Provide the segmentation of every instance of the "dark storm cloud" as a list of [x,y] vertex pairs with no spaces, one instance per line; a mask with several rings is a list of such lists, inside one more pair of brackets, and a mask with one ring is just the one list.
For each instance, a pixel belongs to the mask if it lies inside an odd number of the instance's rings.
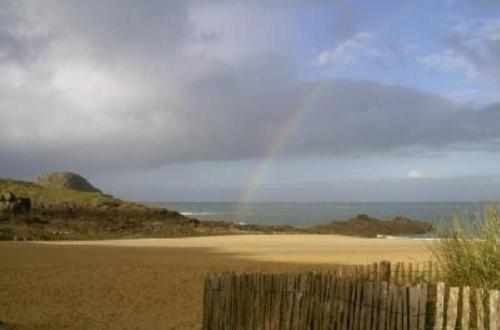
[[282,156],[301,157],[307,155],[345,155],[395,152],[414,146],[439,150],[462,146],[491,147],[500,136],[499,107],[495,105],[473,112],[459,107],[445,98],[402,87],[365,81],[339,80],[306,83],[301,81],[294,69],[294,61],[282,54],[249,54],[235,60],[222,61],[204,49],[203,44],[224,41],[224,36],[200,29],[191,17],[199,2],[179,1],[90,1],[52,1],[48,2],[16,2],[0,13],[0,48],[5,55],[0,56],[0,175],[32,175],[43,169],[71,168],[78,171],[113,169],[141,169],[176,162],[262,158],[280,128],[321,84],[319,96],[292,133],[283,150]]

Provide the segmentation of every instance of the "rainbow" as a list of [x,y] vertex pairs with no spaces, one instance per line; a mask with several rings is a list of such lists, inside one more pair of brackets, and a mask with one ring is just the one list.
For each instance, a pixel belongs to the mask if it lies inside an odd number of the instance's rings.
[[240,197],[236,212],[236,215],[239,220],[243,220],[247,205],[251,201],[256,190],[260,185],[268,170],[272,164],[274,159],[283,147],[291,134],[299,124],[302,119],[313,110],[318,98],[322,93],[328,84],[328,80],[321,80],[314,83],[308,92],[304,96],[297,107],[285,121],[282,125],[276,132],[269,147],[266,151],[263,157],[253,172],[247,180]]
[[[298,106],[284,122],[282,126],[277,131],[272,140],[272,142],[256,168],[247,180],[239,200],[236,213],[237,219],[243,220],[247,204],[251,201],[256,190],[260,185],[268,170],[272,164],[274,159],[283,147],[291,134],[301,121],[309,112],[313,110],[318,97],[324,90],[328,83],[328,79],[324,79],[316,82],[308,92],[304,96]],[[393,10],[392,14],[383,21],[379,22],[372,30],[372,34],[376,34],[383,31],[395,20],[399,19],[404,14],[412,11],[415,4],[402,2]],[[333,76],[333,72],[336,68],[331,68],[330,72],[327,76]]]

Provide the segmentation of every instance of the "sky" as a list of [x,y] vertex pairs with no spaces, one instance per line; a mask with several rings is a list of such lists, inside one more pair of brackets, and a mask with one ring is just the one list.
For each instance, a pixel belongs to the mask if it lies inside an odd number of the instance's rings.
[[500,199],[500,2],[492,0],[463,1],[455,0],[352,1],[342,0],[156,0],[22,1],[0,0],[0,176],[31,180],[42,172],[66,170],[82,174],[98,187],[116,196],[143,201],[203,201],[212,202],[301,201],[307,202],[384,201],[472,201]]

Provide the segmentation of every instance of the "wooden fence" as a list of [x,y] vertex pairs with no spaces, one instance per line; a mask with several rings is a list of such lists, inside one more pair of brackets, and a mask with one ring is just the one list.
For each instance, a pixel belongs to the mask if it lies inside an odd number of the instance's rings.
[[437,264],[432,262],[412,263],[407,263],[401,262],[393,263],[382,261],[382,262],[365,265],[333,265],[329,268],[328,273],[337,277],[354,277],[369,280],[383,280],[392,283],[397,284],[422,283],[420,282],[433,283],[442,280],[442,273]]
[[205,281],[203,329],[371,329],[489,329],[500,330],[500,295],[498,291],[488,291],[466,288],[446,287],[442,282],[435,284],[422,283],[411,285],[401,285],[385,281],[380,278],[370,280],[365,278],[353,276],[342,277],[328,273],[307,273],[303,274],[226,274],[209,276]]

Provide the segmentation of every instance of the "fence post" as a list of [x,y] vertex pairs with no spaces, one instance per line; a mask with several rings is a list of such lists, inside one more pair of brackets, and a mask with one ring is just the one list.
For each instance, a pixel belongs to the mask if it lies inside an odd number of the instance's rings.
[[489,314],[490,318],[489,323],[490,321],[490,329],[499,329],[500,327],[500,292],[497,290],[490,290],[489,305],[490,310]]
[[449,296],[447,310],[447,324],[446,329],[449,330],[455,330],[457,318],[458,310],[458,309],[459,287],[453,287],[449,289]]
[[463,287],[462,290],[462,316],[461,325],[463,330],[468,330],[470,327],[470,287]]
[[439,282],[436,289],[437,291],[436,299],[435,322],[434,329],[437,330],[442,330],[443,328],[444,316],[444,309],[445,289],[445,285],[443,282]]
[[483,303],[484,305],[483,289],[476,289],[475,292],[476,315],[476,329],[480,330],[484,329],[484,312]]
[[[391,272],[391,262],[381,261],[371,268],[375,281],[371,281],[364,277],[349,276],[341,278],[330,273],[282,274],[278,275],[261,273],[238,275],[231,273],[210,275],[205,278],[203,301],[203,330],[229,327],[255,329],[308,328],[321,329],[328,328],[347,329],[354,328],[393,329],[398,330],[431,328],[437,330],[461,328],[462,329],[484,329],[488,324],[490,329],[500,329],[500,292],[496,290],[485,291],[468,287],[453,287],[448,289],[443,281],[436,284],[436,298],[434,302],[434,284],[419,283],[411,286],[387,282],[394,279]],[[416,280],[415,274],[420,268],[406,266],[406,274]],[[355,272],[351,275],[362,275],[361,268],[345,268]],[[403,278],[403,268],[399,266],[400,274],[399,279]],[[432,320],[435,324],[425,324]]]
[[418,307],[419,312],[418,329],[420,330],[424,330],[426,325],[427,319],[426,321],[427,311],[428,289],[428,285],[425,283],[423,283],[418,285],[419,289],[419,309]]

